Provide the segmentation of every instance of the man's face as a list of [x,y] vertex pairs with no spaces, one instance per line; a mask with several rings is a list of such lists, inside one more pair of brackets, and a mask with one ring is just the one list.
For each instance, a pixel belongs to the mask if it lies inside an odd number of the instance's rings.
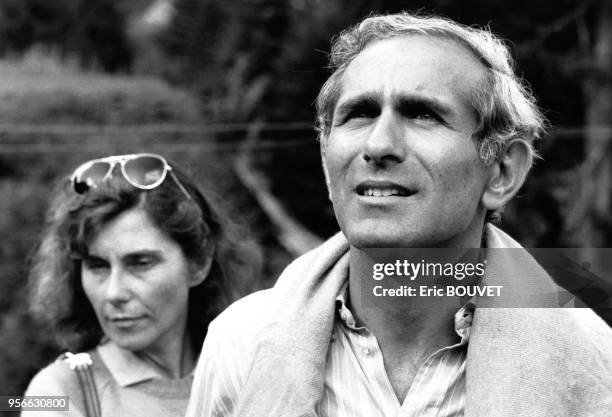
[[472,94],[486,74],[484,66],[466,49],[454,41],[417,35],[411,35],[372,42],[349,65],[342,79],[341,92],[334,111],[332,125],[324,155],[324,163],[328,177],[331,197],[338,223],[351,244],[356,247],[429,247],[444,246],[467,247],[478,246],[485,212],[480,200],[491,172],[480,161],[476,145],[472,137],[477,121],[472,105]]

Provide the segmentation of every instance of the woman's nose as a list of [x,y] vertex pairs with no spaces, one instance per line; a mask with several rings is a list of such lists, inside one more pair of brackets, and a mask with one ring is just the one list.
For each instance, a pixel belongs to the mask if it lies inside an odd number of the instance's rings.
[[128,278],[126,272],[118,268],[113,268],[108,278],[106,288],[106,300],[114,304],[120,304],[129,301],[131,294],[128,284]]

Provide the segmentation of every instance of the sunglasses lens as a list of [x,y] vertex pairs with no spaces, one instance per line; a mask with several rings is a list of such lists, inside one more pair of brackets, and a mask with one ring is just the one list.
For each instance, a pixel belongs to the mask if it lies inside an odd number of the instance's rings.
[[153,156],[140,156],[140,157],[129,160],[125,164],[125,174],[128,180],[136,186],[140,187],[149,188],[160,184],[165,177],[166,171],[166,165],[163,159]]
[[88,168],[82,171],[74,180],[74,190],[81,195],[91,188],[95,188],[102,183],[112,166],[107,162],[100,161],[91,164]]

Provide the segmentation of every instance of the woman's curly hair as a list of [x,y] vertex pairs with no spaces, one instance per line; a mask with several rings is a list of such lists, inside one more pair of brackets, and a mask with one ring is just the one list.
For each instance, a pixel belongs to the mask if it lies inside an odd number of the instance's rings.
[[180,246],[185,256],[196,268],[205,264],[208,257],[213,256],[211,268],[207,278],[199,285],[190,289],[187,326],[195,349],[199,352],[209,322],[229,304],[255,286],[260,274],[262,261],[260,248],[237,221],[229,218],[226,209],[221,209],[209,190],[205,196],[190,178],[172,163],[173,173],[192,198],[187,197],[169,174],[161,185],[151,190],[142,190],[131,185],[118,174],[99,186],[79,195],[75,192],[69,179],[62,180],[48,210],[44,232],[31,260],[29,279],[29,298],[31,312],[50,327],[58,344],[63,348],[78,351],[91,349],[99,343],[104,335],[93,309],[84,292],[81,281],[81,261],[87,255],[89,242],[110,221],[125,211],[135,208],[143,209],[155,225]]

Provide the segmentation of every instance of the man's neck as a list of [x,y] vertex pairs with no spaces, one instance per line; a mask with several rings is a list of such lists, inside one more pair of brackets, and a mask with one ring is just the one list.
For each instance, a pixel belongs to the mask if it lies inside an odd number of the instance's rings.
[[[395,344],[405,347],[410,346],[427,350],[431,347],[441,347],[456,343],[457,336],[454,330],[453,316],[461,306],[459,298],[453,297],[440,297],[425,300],[421,298],[416,302],[405,296],[395,297],[382,297],[375,295],[372,290],[372,285],[367,285],[368,280],[372,281],[371,271],[360,268],[352,268],[349,273],[349,306],[358,324],[367,327],[377,338],[380,344],[390,347]],[[351,266],[355,256],[363,256],[364,252],[351,249]]]
[[[388,338],[389,343],[413,344],[437,346],[456,337],[453,320],[455,314],[465,301],[458,298],[445,296],[439,297],[381,296],[373,291],[373,286],[380,284],[385,287],[384,277],[378,281],[373,281],[373,271],[369,266],[381,260],[373,260],[378,250],[364,250],[350,246],[349,294],[349,302],[357,322],[369,328],[381,342]],[[477,263],[482,252],[478,251],[468,251],[468,248],[486,247],[485,239],[486,231],[481,221],[476,221],[480,226],[471,227],[469,231],[432,249],[399,249],[399,254],[408,256],[410,262],[418,263],[424,258],[430,257],[435,261],[444,263],[448,262]],[[432,288],[431,278],[418,278],[410,283],[422,282]],[[463,281],[454,281],[453,283],[472,285],[476,282],[467,279]],[[393,249],[389,251],[382,249],[383,257],[388,255]]]
[[407,296],[379,296],[373,290],[374,283],[371,269],[363,266],[372,262],[368,254],[364,251],[350,247],[351,266],[349,272],[349,306],[358,324],[367,327],[375,336],[382,351],[386,371],[400,403],[404,398],[418,370],[428,356],[442,348],[460,342],[454,330],[454,315],[460,309],[462,301],[456,297],[422,297],[417,299]]

